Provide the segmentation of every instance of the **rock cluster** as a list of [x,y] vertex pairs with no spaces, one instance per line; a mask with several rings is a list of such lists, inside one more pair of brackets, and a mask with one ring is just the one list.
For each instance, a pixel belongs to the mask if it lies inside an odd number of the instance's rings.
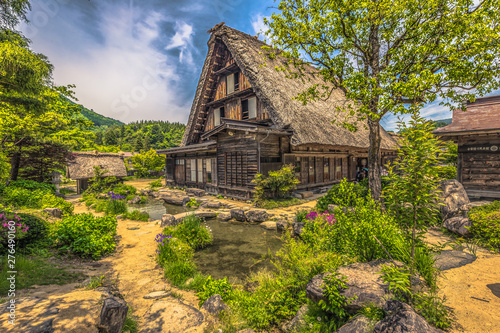
[[470,208],[470,202],[467,194],[462,184],[455,180],[444,180],[440,185],[438,190],[441,191],[439,201],[440,205],[439,208],[443,218],[443,227],[453,232],[463,236],[467,236],[470,234],[469,229],[472,225],[472,221],[468,220],[467,213]]
[[228,309],[228,306],[223,302],[222,298],[219,294],[215,294],[207,299],[203,304],[201,308],[211,314],[216,314],[220,313],[220,312]]

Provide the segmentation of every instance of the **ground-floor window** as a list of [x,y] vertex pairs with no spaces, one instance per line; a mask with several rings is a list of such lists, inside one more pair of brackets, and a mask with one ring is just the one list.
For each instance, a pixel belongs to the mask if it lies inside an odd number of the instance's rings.
[[196,159],[191,159],[190,162],[190,173],[191,179],[190,177],[191,182],[196,182]]
[[206,162],[206,169],[207,177],[206,182],[208,183],[212,183],[212,159],[207,159]]

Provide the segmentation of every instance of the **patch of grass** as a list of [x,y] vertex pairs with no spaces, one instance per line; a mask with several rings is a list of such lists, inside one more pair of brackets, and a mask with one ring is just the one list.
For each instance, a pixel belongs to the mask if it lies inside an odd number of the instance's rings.
[[[15,270],[18,272],[16,276],[16,290],[27,288],[33,285],[45,285],[54,284],[61,285],[83,280],[83,275],[80,273],[72,273],[58,267],[39,258],[16,255]],[[11,275],[6,272],[12,270],[8,265],[7,257],[0,258],[0,264],[2,268],[0,272],[0,295],[7,295],[10,288],[10,284],[7,278]]]
[[474,207],[470,210],[468,215],[473,224],[470,231],[474,239],[481,245],[485,246],[491,250],[498,252],[500,249],[500,201],[495,201],[489,204],[477,207]]
[[177,299],[183,300],[181,299],[183,299],[183,295],[180,293],[174,292],[176,291],[171,291],[171,296]]
[[95,276],[91,277],[91,279],[89,283],[86,287],[88,289],[95,289],[102,286],[104,278],[105,280],[105,275],[101,275],[103,276]]
[[256,203],[256,206],[260,208],[269,209],[273,209],[283,207],[288,207],[305,203],[307,200],[300,199],[293,197],[289,197],[291,198],[272,199],[268,199],[262,200]]
[[133,311],[131,307],[129,307],[129,308],[123,329],[122,328],[122,333],[138,333],[138,326],[137,319],[132,313]]
[[134,210],[130,212],[128,212],[123,214],[123,217],[132,220],[134,220],[147,222],[149,219],[149,214],[146,212],[142,212],[138,210]]

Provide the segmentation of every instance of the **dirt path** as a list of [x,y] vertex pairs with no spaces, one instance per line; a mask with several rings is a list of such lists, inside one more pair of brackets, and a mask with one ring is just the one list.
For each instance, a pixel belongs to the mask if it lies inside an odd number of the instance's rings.
[[[445,305],[452,308],[454,312],[455,321],[450,331],[455,332],[488,333],[496,333],[500,332],[500,289],[494,294],[491,288],[495,289],[500,287],[500,256],[484,249],[478,248],[476,252],[477,259],[473,262],[464,266],[443,271],[441,276],[438,278],[439,296],[445,296],[446,300]],[[434,244],[447,242],[453,240],[440,232],[431,230],[427,236],[427,240]],[[467,249],[463,252],[469,252]]]

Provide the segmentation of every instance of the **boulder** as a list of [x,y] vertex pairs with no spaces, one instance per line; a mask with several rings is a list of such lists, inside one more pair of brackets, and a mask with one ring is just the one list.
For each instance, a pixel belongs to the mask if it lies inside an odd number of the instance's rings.
[[171,293],[166,291],[154,291],[142,297],[145,299],[157,299],[167,297],[171,295]]
[[268,214],[266,210],[258,209],[254,209],[256,210],[250,210],[246,212],[245,211],[246,219],[250,222],[254,222],[258,223],[267,221],[268,219]]
[[443,223],[443,227],[449,230],[449,231],[453,232],[462,236],[469,236],[470,234],[469,229],[472,225],[472,221],[471,221],[466,217],[457,216],[450,218],[446,219]]
[[329,204],[327,207],[328,212],[333,213],[336,208],[338,208],[338,205],[333,204]]
[[214,218],[218,215],[215,212],[207,210],[198,210],[194,213],[196,217],[206,219],[210,218]]
[[276,222],[277,229],[282,231],[287,229],[288,225],[288,222],[284,220],[281,220]]
[[305,191],[298,193],[301,195],[302,199],[304,199],[312,197],[315,194],[311,191]]
[[458,214],[462,214],[465,218],[467,212],[469,208],[470,202],[467,194],[462,184],[455,180],[445,180],[440,183],[438,190],[442,192],[439,195],[439,201],[442,205],[438,206],[442,214],[443,220],[445,220]]
[[103,305],[100,316],[100,327],[104,329],[109,333],[121,333],[123,328],[128,311],[128,307],[125,301],[121,299],[114,297],[110,297],[104,300]]
[[292,225],[295,237],[296,236],[300,236],[302,234],[305,223],[303,222],[293,222]]
[[128,201],[129,204],[136,204],[140,203],[141,199],[141,197],[139,196],[137,196]]
[[454,250],[444,250],[434,256],[436,260],[434,265],[442,271],[460,267],[464,266],[473,262],[477,259],[474,255],[462,251]]
[[282,331],[287,332],[294,332],[299,331],[301,327],[305,325],[305,320],[304,318],[308,311],[308,305],[304,303],[299,309],[296,314],[294,318],[287,322],[281,327]]
[[195,195],[193,196],[201,197],[205,196],[205,191],[202,189],[192,188],[188,188],[184,191],[188,194]]
[[259,224],[262,228],[269,230],[276,230],[277,228],[277,222],[273,221],[267,221]]
[[231,213],[223,212],[222,212],[217,215],[217,218],[222,221],[229,221],[231,218]]
[[442,331],[429,325],[424,318],[415,312],[408,304],[395,300],[388,300],[383,308],[388,314],[385,318],[377,323],[373,329],[373,333],[397,333],[401,332],[424,333],[440,333]]
[[50,215],[50,216],[58,218],[61,218],[63,213],[61,209],[57,208],[46,208],[42,210]]
[[208,312],[209,313],[214,315],[220,313],[220,312],[228,309],[227,305],[223,302],[222,298],[219,294],[215,294],[207,299],[203,304],[201,308]]
[[222,207],[222,203],[218,201],[203,201],[205,202],[201,203],[200,207],[211,209],[220,209]]
[[298,193],[294,192],[293,194],[292,192],[292,197],[299,199],[302,199],[302,195]]
[[337,331],[337,333],[370,333],[372,332],[372,328],[374,323],[370,319],[363,315],[359,315],[350,320]]
[[158,198],[160,197],[160,193],[158,192],[151,192],[150,195],[151,196],[154,198]]
[[245,222],[246,220],[246,216],[244,211],[240,209],[231,209],[230,213],[232,218],[236,220],[241,222]]
[[123,215],[118,215],[117,214],[116,219],[119,220],[123,219]]
[[[340,294],[351,300],[344,307],[348,312],[353,314],[358,311],[366,305],[371,303],[377,306],[381,307],[385,304],[385,300],[389,295],[388,284],[384,283],[381,275],[382,265],[390,265],[391,261],[379,259],[366,263],[355,263],[345,267],[341,267],[336,271],[346,278],[346,283],[347,289],[342,290]],[[315,302],[326,299],[323,294],[323,278],[332,273],[323,273],[313,277],[306,287],[306,296]],[[397,262],[398,266],[404,264]]]
[[175,216],[174,216],[170,214],[163,214],[161,220],[161,227],[166,227],[173,226],[177,225]]

